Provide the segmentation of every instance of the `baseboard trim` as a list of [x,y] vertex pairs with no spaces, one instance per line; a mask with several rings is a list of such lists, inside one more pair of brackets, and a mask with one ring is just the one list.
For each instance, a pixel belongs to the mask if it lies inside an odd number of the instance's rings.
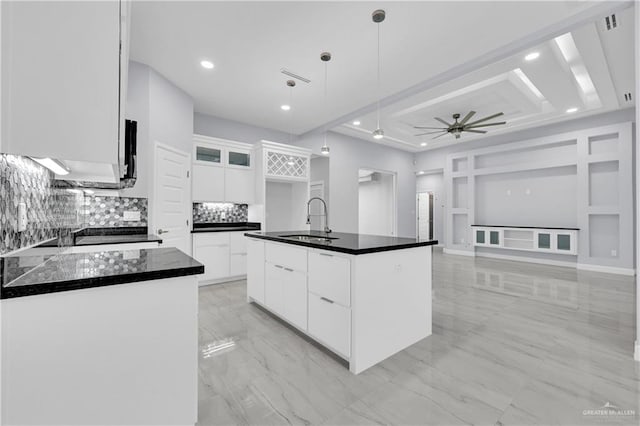
[[517,261],[539,264],[565,267],[576,268],[576,263],[564,261],[560,261],[551,259],[542,259],[520,256],[515,256],[499,254],[481,252],[477,252],[476,256],[482,257],[491,258],[502,260]]
[[634,359],[640,362],[640,341],[636,340],[635,345]]
[[443,247],[443,253],[448,254],[465,256],[470,257],[475,257],[475,251],[468,251],[464,250],[450,249],[445,247],[444,249]]
[[582,264],[577,264],[577,269],[582,270],[594,272],[599,272],[615,274],[631,276],[635,276],[635,269],[629,268],[625,268],[605,266],[600,265]]

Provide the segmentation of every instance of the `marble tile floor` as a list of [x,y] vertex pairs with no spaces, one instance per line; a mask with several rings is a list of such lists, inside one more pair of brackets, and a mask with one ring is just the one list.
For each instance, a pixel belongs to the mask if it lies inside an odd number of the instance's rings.
[[[200,288],[199,425],[249,425],[296,424],[357,425],[363,424],[436,425],[476,424],[481,425],[599,425],[640,424],[640,364],[633,361],[635,310],[634,280],[630,277],[579,271],[573,269],[508,261],[447,255],[434,251],[434,276],[433,335],[419,342],[357,376],[351,374],[343,364],[258,307],[246,303],[246,281],[242,281]],[[607,410],[608,415],[596,412],[607,404],[618,408]]]

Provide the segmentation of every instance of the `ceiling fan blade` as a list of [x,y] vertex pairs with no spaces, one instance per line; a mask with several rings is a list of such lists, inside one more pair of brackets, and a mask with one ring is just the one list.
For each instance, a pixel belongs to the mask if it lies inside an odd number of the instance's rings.
[[436,131],[424,133],[414,135],[414,136],[418,136],[434,134],[443,132],[443,130],[439,130],[441,131]]
[[460,123],[462,125],[464,125],[472,116],[476,114],[476,112],[474,111],[470,111],[462,120]]
[[468,130],[462,130],[465,132],[479,133],[483,134],[488,132],[487,131],[479,130],[474,130],[470,129]]
[[434,119],[439,121],[440,122],[444,124],[448,127],[450,127],[452,124],[447,123],[447,122],[440,118],[436,117],[434,117]]
[[486,121],[487,121],[496,117],[498,117],[504,115],[503,111],[498,113],[494,114],[468,124],[468,126],[469,126]]
[[432,138],[432,139],[436,139],[449,133],[447,132],[446,132],[442,133],[442,134]]
[[491,123],[475,125],[469,125],[465,126],[465,129],[472,128],[483,127],[487,126],[502,125],[506,124],[506,122],[498,122],[494,123]]
[[413,128],[418,129],[426,129],[443,130],[447,130],[447,128],[443,128],[439,127],[438,128],[434,127],[416,126],[413,126]]

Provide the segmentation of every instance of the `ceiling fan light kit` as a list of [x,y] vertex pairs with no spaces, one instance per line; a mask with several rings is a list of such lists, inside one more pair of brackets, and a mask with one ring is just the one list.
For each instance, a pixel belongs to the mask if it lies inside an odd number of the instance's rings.
[[439,134],[431,139],[439,138],[447,134],[453,135],[458,140],[463,132],[482,134],[488,133],[486,131],[478,128],[491,126],[502,125],[506,124],[507,121],[490,123],[485,123],[485,122],[503,115],[505,114],[502,112],[497,113],[472,122],[468,121],[477,113],[474,111],[469,111],[459,123],[458,119],[462,116],[458,113],[452,115],[454,122],[450,123],[438,117],[433,118],[446,126],[446,127],[413,126],[415,129],[426,130],[430,130],[430,131],[414,135],[417,136]]

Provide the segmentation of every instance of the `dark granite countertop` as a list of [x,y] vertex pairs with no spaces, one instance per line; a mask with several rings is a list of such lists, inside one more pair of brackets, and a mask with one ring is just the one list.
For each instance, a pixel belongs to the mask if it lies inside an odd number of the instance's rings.
[[76,236],[74,246],[102,245],[113,244],[138,243],[151,242],[162,243],[162,239],[156,235],[152,234],[126,234],[124,235],[105,235],[83,236]]
[[[157,235],[148,233],[148,229],[145,225],[144,227],[115,227],[93,228],[81,228],[70,232],[74,246],[104,245],[111,244],[154,242],[162,243],[162,239]],[[52,239],[41,244],[37,247],[56,247],[66,245],[61,243],[56,239]]]
[[506,228],[529,229],[537,229],[560,230],[580,230],[580,228],[568,227],[550,227],[528,226],[524,226],[502,225],[488,225],[478,224],[474,224],[470,227],[476,227],[499,228]]
[[[421,240],[414,238],[409,238],[382,236],[361,234],[333,232],[327,235],[323,231],[301,231],[263,232],[246,233],[245,236],[273,241],[307,247],[356,255],[380,252],[433,245],[437,244],[438,240]],[[282,236],[285,235],[300,235],[336,238],[329,241],[302,241]]]
[[204,266],[194,259],[175,248],[162,248],[112,251],[97,251],[86,253],[58,253],[52,254],[49,248],[34,248],[26,251],[19,255],[0,258],[0,295],[1,299],[106,286],[152,280],[200,274],[204,272]]
[[248,231],[253,231],[261,229],[261,224],[258,222],[234,222],[232,223],[194,223],[193,226],[192,233],[212,232],[225,232]]

